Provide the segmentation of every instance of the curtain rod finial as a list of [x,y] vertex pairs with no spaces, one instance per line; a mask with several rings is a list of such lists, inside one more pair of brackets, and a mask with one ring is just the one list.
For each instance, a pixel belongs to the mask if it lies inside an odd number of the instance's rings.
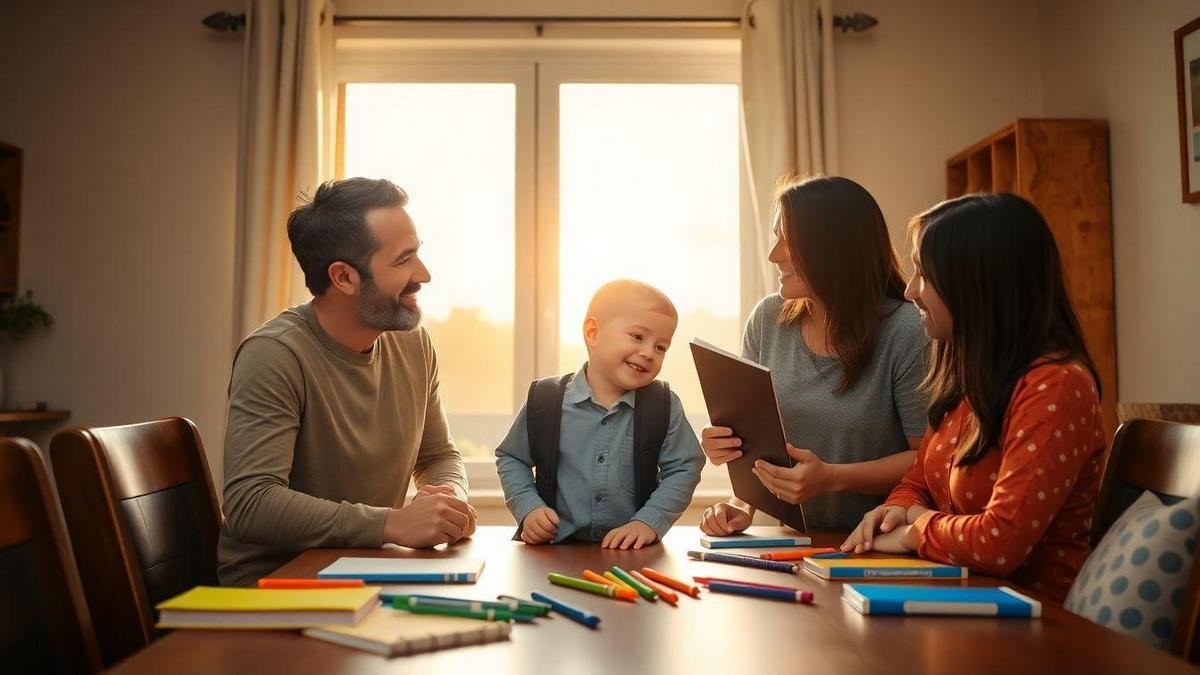
[[870,29],[879,24],[878,19],[870,15],[863,13],[857,12],[848,16],[834,16],[834,28],[840,28],[843,33],[850,31],[857,32],[862,32]]
[[233,14],[229,12],[215,12],[202,19],[202,24],[209,29],[220,32],[236,32],[241,28],[245,27],[246,23],[246,14]]

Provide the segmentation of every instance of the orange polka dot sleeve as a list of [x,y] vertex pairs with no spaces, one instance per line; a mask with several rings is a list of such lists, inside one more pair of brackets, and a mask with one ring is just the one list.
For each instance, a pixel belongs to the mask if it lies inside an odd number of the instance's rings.
[[967,467],[955,467],[953,458],[965,426],[975,424],[965,401],[959,405],[924,440],[914,463],[885,503],[907,507],[918,503],[933,509],[914,522],[919,543],[917,552],[922,558],[967,566],[982,573],[1005,577],[1024,570],[1030,585],[1045,589],[1053,596],[1069,585],[1088,552],[1087,535],[1099,485],[1100,465],[1105,448],[1097,394],[1090,372],[1075,364],[1044,364],[1031,369],[1016,385],[1002,426],[1001,443],[976,463]]

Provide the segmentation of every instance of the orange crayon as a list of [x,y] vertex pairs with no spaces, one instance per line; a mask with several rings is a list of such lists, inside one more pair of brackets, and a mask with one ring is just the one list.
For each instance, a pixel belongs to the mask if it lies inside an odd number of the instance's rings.
[[630,570],[629,574],[635,579],[649,587],[657,593],[659,597],[671,604],[674,605],[678,602],[678,597],[676,593],[669,589],[649,579],[644,575],[636,570]]
[[582,574],[584,579],[605,585],[614,586],[617,585],[605,577],[589,569],[585,569]]
[[603,572],[603,577],[610,583],[620,588],[628,589],[636,592],[635,589],[627,584],[611,572],[609,571]]
[[814,555],[837,552],[840,549],[832,548],[801,548],[792,550],[768,552],[760,554],[761,559],[777,561],[789,561],[800,560]]
[[263,589],[312,589],[345,588],[364,587],[364,582],[360,579],[294,579],[272,578],[260,578],[258,582],[258,588]]
[[660,572],[652,568],[644,567],[641,571],[643,575],[656,582],[682,592],[693,597],[699,597],[700,589],[696,586],[674,578]]

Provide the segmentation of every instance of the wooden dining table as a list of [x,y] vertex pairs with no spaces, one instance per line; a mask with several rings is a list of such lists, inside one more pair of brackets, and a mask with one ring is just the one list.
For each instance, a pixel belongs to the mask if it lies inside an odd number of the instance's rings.
[[[405,586],[415,592],[489,599],[503,593],[527,598],[532,591],[544,592],[602,617],[594,630],[557,615],[513,627],[509,640],[391,659],[301,635],[298,631],[177,630],[113,667],[111,673],[133,673],[290,675],[304,673],[461,673],[471,675],[550,672],[577,675],[592,673],[918,673],[956,675],[987,673],[1056,673],[1062,675],[1200,672],[1187,662],[1091,622],[1054,605],[1044,604],[1041,618],[863,616],[842,601],[842,582],[825,581],[802,572],[798,575],[690,560],[687,551],[702,550],[698,528],[676,527],[660,543],[638,550],[606,550],[593,543],[530,546],[512,540],[512,527],[481,527],[472,539],[434,549],[314,549],[303,552],[270,576],[308,579],[342,556],[413,558],[448,557],[479,558],[486,562],[477,584]],[[795,586],[814,592],[812,605],[703,592],[699,598],[681,596],[676,607],[661,601],[623,602],[549,584],[548,572],[579,576],[584,568],[599,572],[615,564],[627,570],[649,566],[676,577],[715,576]],[[1006,585],[1002,579],[971,575],[969,579],[923,583],[977,586]],[[814,545],[837,545],[841,532],[812,532]]]

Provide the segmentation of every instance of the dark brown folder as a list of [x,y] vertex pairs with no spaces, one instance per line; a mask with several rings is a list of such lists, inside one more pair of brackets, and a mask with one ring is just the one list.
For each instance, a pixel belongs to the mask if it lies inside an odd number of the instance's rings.
[[741,438],[743,455],[727,465],[735,496],[799,531],[807,531],[802,506],[785,502],[774,496],[751,471],[754,462],[759,459],[778,466],[791,467],[794,463],[786,451],[786,443],[777,402],[769,369],[725,351],[701,340],[695,338],[690,344],[711,424],[731,428],[735,437]]

